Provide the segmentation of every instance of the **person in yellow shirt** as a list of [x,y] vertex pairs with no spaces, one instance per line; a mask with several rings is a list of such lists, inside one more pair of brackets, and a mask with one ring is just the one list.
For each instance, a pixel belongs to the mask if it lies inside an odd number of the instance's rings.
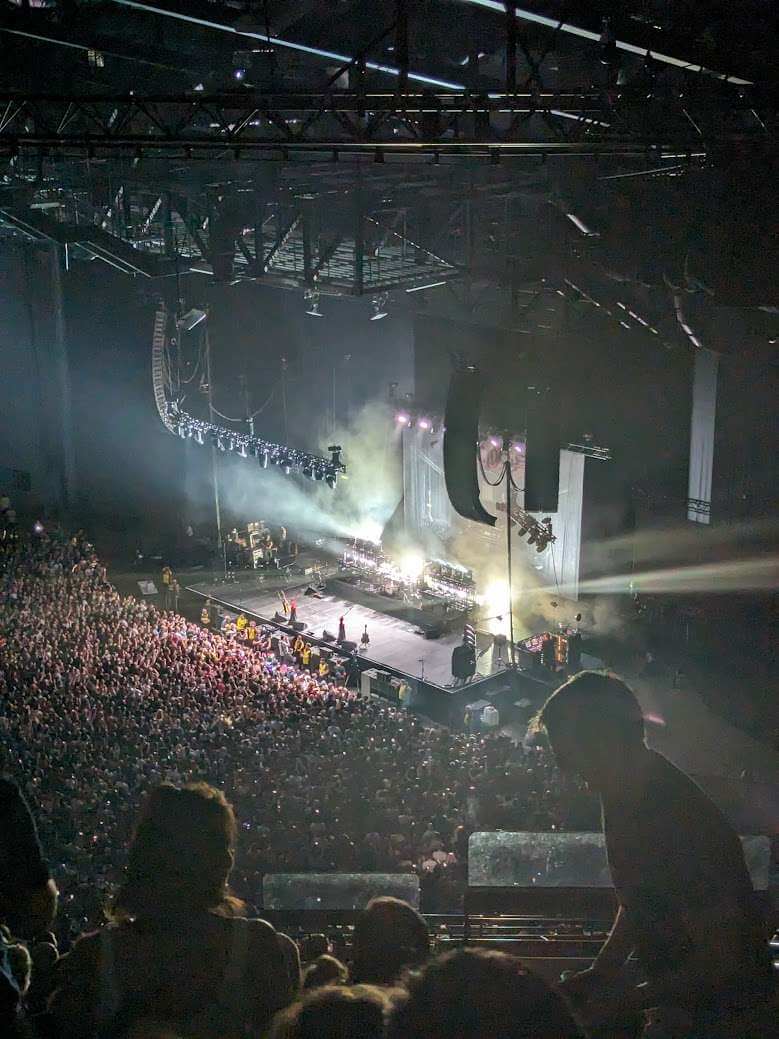
[[330,672],[330,666],[328,661],[324,658],[320,661],[319,670],[319,675],[320,679],[325,679],[329,676]]
[[242,633],[248,624],[248,619],[242,611],[236,619],[236,628],[239,634]]
[[307,669],[310,665],[311,655],[311,644],[306,643],[303,648],[301,658],[303,667]]
[[255,644],[258,634],[256,625],[256,621],[252,619],[249,623],[246,632],[246,637],[249,644],[253,646]]
[[202,625],[207,628],[211,626],[211,618],[210,603],[207,601],[202,608],[200,617]]

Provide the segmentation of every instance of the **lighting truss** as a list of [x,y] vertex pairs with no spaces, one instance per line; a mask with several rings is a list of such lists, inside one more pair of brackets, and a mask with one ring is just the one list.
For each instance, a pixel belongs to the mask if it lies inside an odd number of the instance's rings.
[[173,433],[202,445],[210,444],[222,451],[233,453],[245,458],[254,457],[263,469],[271,465],[281,468],[286,475],[292,472],[302,473],[319,482],[323,481],[333,488],[338,475],[346,471],[346,467],[340,460],[340,448],[330,459],[266,440],[260,437],[234,431],[211,422],[198,419],[181,410],[175,402],[167,402],[165,425]]
[[[554,543],[557,539],[552,531],[551,518],[539,521],[528,512],[516,506],[511,507],[511,522],[517,527],[519,535],[526,538],[528,543],[534,546],[539,553],[545,550],[548,545]],[[496,509],[500,512],[506,512],[506,505],[502,502],[496,502]]]
[[[737,97],[724,106],[715,99],[696,99],[695,121],[701,132],[694,131],[682,112],[665,113],[662,129],[635,121],[652,104],[626,86],[615,104],[605,107],[602,93],[546,91],[424,94],[409,92],[360,93],[348,91],[277,93],[242,92],[153,94],[78,92],[53,94],[0,90],[0,153],[13,156],[20,150],[95,158],[118,152],[133,156],[176,155],[186,160],[264,156],[283,160],[303,153],[326,152],[330,160],[361,153],[381,162],[393,155],[469,155],[492,159],[501,154],[599,154],[634,155],[655,160],[692,151],[705,151],[707,142],[750,139],[738,117],[750,111],[755,102]],[[572,125],[566,135],[548,139],[535,133],[527,120],[532,116],[559,117]]]

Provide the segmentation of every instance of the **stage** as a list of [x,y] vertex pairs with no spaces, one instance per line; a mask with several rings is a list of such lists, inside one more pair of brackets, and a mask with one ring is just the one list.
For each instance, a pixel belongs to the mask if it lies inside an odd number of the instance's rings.
[[[267,623],[273,623],[275,614],[281,611],[280,591],[297,601],[298,620],[306,626],[306,633],[316,640],[322,640],[324,631],[337,635],[340,617],[344,617],[347,640],[359,643],[366,624],[370,640],[367,650],[360,657],[368,666],[384,668],[445,688],[453,683],[451,668],[452,650],[462,642],[462,625],[438,639],[426,639],[418,626],[400,616],[376,610],[360,602],[350,601],[333,594],[338,582],[328,581],[321,598],[304,595],[309,579],[302,578],[286,582],[281,578],[266,577],[261,583],[253,575],[228,583],[191,583],[190,590],[224,604],[228,608],[244,611]],[[504,670],[503,663],[496,658],[490,636],[477,634],[477,678],[495,675]]]

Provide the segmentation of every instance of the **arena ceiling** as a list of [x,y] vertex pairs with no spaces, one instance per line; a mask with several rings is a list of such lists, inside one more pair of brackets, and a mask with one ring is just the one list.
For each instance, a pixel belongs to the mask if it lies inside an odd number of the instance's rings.
[[766,346],[777,302],[772,254],[759,230],[774,219],[777,10],[770,2],[535,2],[507,6],[497,0],[231,0],[6,0],[0,4],[0,217],[5,233],[59,241],[72,256],[95,255],[130,273],[158,277],[183,269],[356,296],[466,278],[518,287],[539,283],[576,286],[580,300],[655,294],[680,339],[690,341],[699,308],[747,308],[759,341]]

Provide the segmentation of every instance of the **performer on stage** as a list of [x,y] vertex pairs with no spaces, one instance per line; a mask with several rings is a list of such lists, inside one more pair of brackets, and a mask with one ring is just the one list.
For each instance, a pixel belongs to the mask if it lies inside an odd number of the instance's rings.
[[295,598],[291,598],[289,605],[289,620],[290,624],[295,624],[297,621],[297,603]]
[[364,631],[361,637],[360,642],[362,653],[367,652],[370,642],[370,638],[368,632],[367,623],[364,628]]
[[342,615],[339,620],[338,632],[337,641],[339,644],[345,642],[346,638],[345,619]]

